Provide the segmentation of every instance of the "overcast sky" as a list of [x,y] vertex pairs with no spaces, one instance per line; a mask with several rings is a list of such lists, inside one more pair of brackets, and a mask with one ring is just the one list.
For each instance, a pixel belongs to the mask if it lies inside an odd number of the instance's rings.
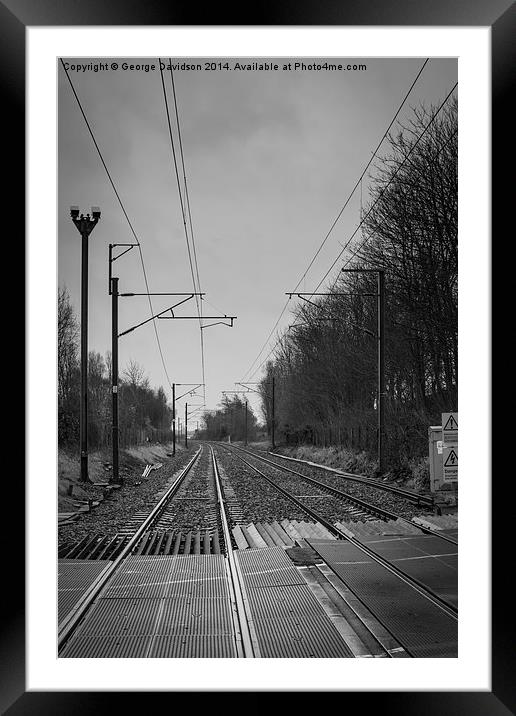
[[[279,63],[280,71],[174,71],[201,287],[207,295],[203,313],[213,316],[221,312],[238,317],[232,329],[218,325],[204,330],[206,394],[207,408],[215,408],[221,399],[221,390],[235,390],[235,380],[258,380],[262,372],[247,374],[286,302],[285,292],[293,290],[329,229],[423,63],[424,59],[344,59],[340,62],[366,64],[367,71],[281,71],[282,65],[294,59],[258,60]],[[140,241],[152,292],[192,291],[192,283],[159,71],[123,71],[121,58],[118,71],[69,72],[111,174]],[[63,69],[59,66],[59,188],[58,256],[60,285],[66,285],[78,315],[80,310],[81,239],[69,216],[69,206],[78,205],[84,213],[99,205],[103,217],[90,236],[89,273],[89,349],[105,354],[111,345],[111,302],[107,291],[108,243],[133,243],[131,232],[100,161]],[[202,382],[198,321],[159,321],[157,327],[170,380],[177,383]],[[153,387],[161,386],[171,395],[151,322],[119,340],[120,372],[131,359],[141,364]],[[415,86],[399,119],[407,118],[411,105],[440,103],[457,80],[457,62],[453,59],[432,59]],[[299,290],[309,291],[315,288],[359,222],[360,192],[356,192]],[[121,292],[144,292],[145,286],[137,249],[115,262]],[[120,332],[150,316],[147,298],[120,298]],[[196,315],[193,300],[177,310],[177,315]],[[155,313],[170,305],[170,298],[154,298]],[[69,63],[114,62],[110,60],[83,58]],[[292,315],[287,311],[278,327],[287,325]],[[363,202],[367,201],[367,183],[363,183]],[[170,91],[170,74],[165,72],[166,87]],[[158,62],[133,58],[130,62]],[[254,368],[267,356],[269,346]],[[168,100],[173,115],[172,91]],[[189,58],[188,63],[207,61]],[[188,401],[199,405],[200,397]]]

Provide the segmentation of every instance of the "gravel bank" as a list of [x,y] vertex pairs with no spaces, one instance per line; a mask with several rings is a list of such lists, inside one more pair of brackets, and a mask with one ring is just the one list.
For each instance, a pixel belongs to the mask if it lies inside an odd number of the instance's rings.
[[[298,463],[289,463],[273,456],[265,456],[280,467],[287,467],[303,475],[317,480],[322,483],[340,490],[371,504],[409,519],[416,515],[433,514],[428,508],[420,507],[404,498],[373,486],[365,485],[326,472],[322,470]],[[316,494],[311,492],[312,487],[308,487],[310,483],[304,481],[300,478],[282,471],[279,472],[261,462],[262,468],[257,461],[257,466],[267,474],[267,466],[273,471],[275,475],[284,475],[281,485],[296,494]]]
[[[88,513],[81,514],[75,523],[58,527],[58,546],[74,543],[87,535],[93,535],[99,533],[115,535],[135,512],[144,511],[150,511],[177,472],[183,468],[195,453],[197,447],[193,445],[173,457],[163,459],[163,468],[151,471],[148,479],[141,479],[143,466],[133,467],[124,477],[124,486],[112,491],[111,495]],[[102,488],[87,485],[84,489],[94,500],[102,493]]]

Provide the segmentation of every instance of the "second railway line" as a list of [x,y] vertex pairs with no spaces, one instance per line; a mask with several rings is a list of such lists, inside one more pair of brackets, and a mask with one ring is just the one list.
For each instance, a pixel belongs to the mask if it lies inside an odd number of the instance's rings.
[[[239,446],[232,449],[251,460],[251,464],[259,464],[267,466],[278,479],[295,495],[301,496],[318,505],[321,511],[332,521],[335,516],[341,521],[366,521],[375,519],[409,521],[414,517],[427,514],[429,508],[424,496],[418,496],[417,493],[400,494],[396,491],[390,492],[386,486],[378,487],[375,481],[366,479],[362,482],[344,479],[341,475],[325,472],[323,466],[309,466],[288,463],[287,465],[270,453],[266,455],[259,451],[252,451]],[[428,534],[435,534],[439,537],[454,542],[453,538],[418,524],[416,528]],[[328,498],[332,494],[338,502],[331,502]],[[421,504],[417,505],[418,497]]]
[[[328,501],[324,499],[324,492],[316,485],[317,492],[311,492],[307,496],[303,482],[308,479],[310,483],[316,482],[312,479],[292,476],[291,471],[281,474],[281,469],[274,467],[272,463],[262,456],[254,457],[269,467],[269,475],[254,467],[258,474],[271,483],[280,491],[291,499],[309,515],[338,537],[346,539],[371,556],[390,570],[395,572],[401,579],[405,580],[429,599],[440,605],[453,618],[457,613],[456,605],[450,602],[429,586],[423,583],[406,571],[379,554],[368,544],[356,539],[353,534],[344,528],[338,523],[346,518],[341,515],[349,515],[346,504],[349,498],[343,493],[339,501],[344,503],[340,508],[340,518],[335,519],[336,514],[339,510],[339,506],[335,504],[328,505]],[[391,513],[383,513],[376,507],[362,503],[362,513],[358,513],[361,519],[372,519],[374,515],[379,515],[385,519],[397,517]],[[244,461],[241,452],[249,457],[249,451],[237,447],[236,452],[240,454],[240,459]],[[335,492],[334,488],[329,488],[331,494]],[[273,476],[269,476],[272,468]],[[252,467],[252,463],[246,463]]]
[[[88,534],[74,544],[63,544],[60,563],[65,580],[71,578],[78,597],[75,604],[63,585],[63,611],[60,621],[60,653],[65,656],[121,654],[151,656],[169,655],[254,657],[267,656],[413,656],[439,654],[446,656],[454,649],[442,641],[447,630],[453,633],[457,613],[456,604],[441,588],[434,591],[417,570],[400,562],[392,548],[397,543],[410,555],[404,559],[421,561],[418,553],[440,562],[451,559],[452,546],[446,551],[435,546],[437,537],[426,534],[407,518],[426,511],[401,495],[389,496],[388,510],[381,507],[375,486],[360,485],[360,497],[338,476],[309,476],[268,456],[223,443],[201,443],[196,451],[183,458],[183,466],[158,490],[154,507],[131,514],[115,534]],[[348,547],[363,557],[352,556],[350,564],[366,563],[402,595],[394,619],[357,585],[358,601],[342,582],[335,550]],[[400,611],[406,609],[409,624],[414,609],[427,613],[437,632],[431,647],[395,628]],[[149,636],[139,621],[133,625],[130,609],[153,610],[159,597],[161,606]],[[271,609],[281,612],[288,626],[286,633],[271,631]],[[93,581],[82,591],[70,576],[84,568]],[[210,579],[221,585],[214,597],[228,602],[209,602]],[[190,599],[175,617],[171,611],[182,593]],[[392,513],[392,499],[405,502],[405,516]],[[132,638],[141,637],[142,642],[112,641],[119,633],[126,635],[128,628]],[[193,627],[206,630],[201,642],[189,639]],[[305,609],[317,616],[309,627],[303,615]],[[371,489],[377,498],[369,502],[364,499],[364,491]],[[322,643],[314,631],[318,621],[326,642]],[[295,606],[306,586],[307,604]],[[417,534],[432,541],[433,555],[428,544],[418,541]],[[364,534],[356,536],[356,525],[363,525]],[[217,603],[222,612],[208,616]],[[206,621],[196,622],[206,609]],[[181,620],[172,630],[170,619]],[[209,564],[215,565],[216,576],[211,575]],[[349,624],[356,625],[350,641]],[[223,643],[216,635],[223,629]]]

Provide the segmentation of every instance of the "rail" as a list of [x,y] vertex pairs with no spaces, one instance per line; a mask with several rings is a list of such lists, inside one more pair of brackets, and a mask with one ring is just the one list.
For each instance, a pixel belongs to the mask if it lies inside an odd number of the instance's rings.
[[[303,474],[274,462],[252,451],[245,450],[239,446],[233,446],[244,451],[253,456],[278,468],[289,472],[303,479],[310,481],[331,491],[335,494],[339,494],[371,511],[378,510],[374,513],[389,519],[398,520],[417,527],[422,533],[434,536],[457,546],[458,542],[449,535],[444,535],[437,530],[426,527],[395,513],[379,508],[337,489],[320,482]],[[270,451],[269,454],[285,459],[303,463],[310,467],[320,468],[347,479],[353,480],[362,484],[393,493],[419,504],[433,505],[433,499],[425,496],[419,496],[414,492],[391,486],[378,484],[375,480],[362,476],[357,476],[311,462],[283,456]]]
[[[330,532],[343,539],[348,541],[373,560],[385,568],[437,606],[449,616],[457,620],[458,611],[456,606],[452,604],[415,578],[406,574],[388,560],[378,554],[355,538],[342,531],[325,518],[282,487],[256,467],[242,457],[239,452],[249,452],[235,446],[230,446],[242,462],[259,474],[279,491],[317,521],[324,525]],[[284,468],[260,456],[256,456],[252,452],[252,456],[287,472],[295,472]],[[302,476],[304,478],[321,485],[318,481]]]
[[62,648],[74,631],[99,592],[103,588],[132,550],[142,536],[159,516],[179,487],[181,483],[200,456],[202,451],[201,446],[173,483],[151,511],[148,516],[125,545],[114,561],[101,572],[59,626],[58,641],[58,649]]
[[225,508],[225,503],[215,454],[211,444],[210,447],[216,486],[220,520],[226,549],[229,583],[233,608],[233,613],[235,632],[237,639],[237,657],[242,658],[255,658],[260,656],[257,638],[253,628],[242,576],[231,546],[231,536]]

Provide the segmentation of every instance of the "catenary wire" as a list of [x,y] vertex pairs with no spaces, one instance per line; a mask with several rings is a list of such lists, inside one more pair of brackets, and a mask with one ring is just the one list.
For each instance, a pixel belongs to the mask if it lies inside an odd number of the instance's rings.
[[[393,117],[391,121],[366,165],[363,171],[329,229],[323,240],[294,289],[293,293],[295,293],[309,271],[343,213],[361,182],[392,126],[396,120],[407,99],[426,66],[429,61],[428,57],[421,67]],[[280,314],[257,356],[244,376],[242,380],[248,375],[253,368],[260,357],[277,327],[288,306],[289,300],[287,300],[284,305]],[[257,372],[256,370],[249,376],[251,377]],[[265,361],[264,360],[258,368],[259,370]],[[269,353],[265,360],[269,357]]]
[[[188,187],[185,164],[181,129],[176,92],[171,59],[169,57],[169,66],[173,95],[177,127],[181,160],[183,174],[186,204],[188,215],[195,270],[197,281],[198,293],[202,291],[201,287],[195,240]],[[205,375],[205,363],[204,340],[202,325],[202,301],[199,301],[196,296],[197,311],[199,316],[199,325],[201,353],[201,364],[204,402],[206,398]]]
[[[193,252],[190,246],[190,239],[188,234],[187,217],[187,194],[185,188],[185,198],[183,195],[179,173],[176,150],[173,136],[169,105],[167,95],[163,73],[161,59],[159,59],[160,72],[166,115],[173,160],[175,174],[179,197],[184,229],[191,275],[194,292],[200,292],[200,285],[196,281],[196,274],[194,269],[193,256]],[[201,336],[201,365],[203,378],[201,382],[205,383],[204,376],[204,348],[202,330],[200,330]],[[200,327],[201,325],[201,316],[199,304],[199,297],[195,295],[195,300]],[[178,122],[177,105],[176,107],[176,117]],[[186,183],[186,173],[184,170],[184,177]],[[178,132],[180,131],[180,127],[178,123]],[[169,66],[172,62],[169,58]]]
[[[389,180],[378,196],[361,219],[359,223],[328,270],[318,284],[314,292],[316,292],[332,270],[337,262],[348,247],[356,234],[383,195],[398,173],[435,120],[459,84],[455,84],[438,108],[424,129],[418,137],[394,172]],[[375,232],[373,231],[365,238],[356,250],[346,261],[343,266],[344,269],[362,248]],[[333,289],[338,279],[338,275],[330,289]]]
[[[456,82],[450,91],[434,114],[429,122],[410,149],[378,197],[361,220],[350,237],[317,286],[313,293],[317,291],[334,267],[366,219],[389,185],[394,179],[398,172],[407,160],[414,149],[436,118],[439,113],[453,93],[459,84]],[[249,376],[249,379],[253,377],[267,361],[283,338],[281,335],[265,358],[255,369]],[[368,240],[376,233],[373,230],[364,240],[346,262],[343,267],[347,266],[355,255],[360,251]],[[330,289],[330,292],[334,287],[340,274],[340,271]],[[269,336],[267,342],[278,324],[280,319],[279,318]],[[450,139],[457,133],[455,132]],[[249,375],[248,371],[245,375]]]
[[[150,291],[141,243],[127,212],[121,198],[111,174],[108,168],[82,104],[79,98],[64,62],[61,57],[61,63],[73,93],[90,135],[114,192],[134,238],[138,246],[139,253],[147,295]],[[167,370],[155,320],[153,319],[154,332],[164,372],[171,391],[172,389],[172,384]],[[148,295],[149,308],[152,316],[154,312],[151,296]]]

